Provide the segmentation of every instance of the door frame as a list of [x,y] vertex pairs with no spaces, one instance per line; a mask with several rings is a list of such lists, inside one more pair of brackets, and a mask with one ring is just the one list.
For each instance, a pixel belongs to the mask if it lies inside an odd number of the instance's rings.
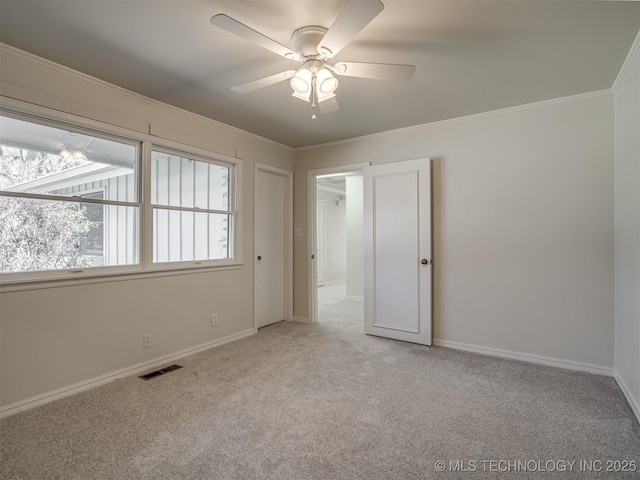
[[318,319],[317,290],[317,274],[315,254],[317,247],[316,241],[317,233],[317,216],[316,212],[317,196],[317,177],[327,175],[332,175],[344,173],[359,172],[361,173],[363,168],[371,165],[370,161],[365,163],[352,164],[341,166],[311,170],[307,171],[307,231],[309,232],[308,239],[308,289],[309,323],[317,323]]
[[258,177],[258,172],[263,171],[283,176],[285,179],[285,317],[284,321],[290,321],[293,317],[293,171],[291,171],[256,162],[254,168],[254,180],[253,191],[254,195],[253,222],[252,263],[253,291],[252,297],[253,299],[253,326],[254,332],[258,331],[256,313],[256,300],[255,296],[256,288],[256,277],[255,273],[256,253],[256,214],[257,196],[256,196]]
[[326,271],[327,267],[326,254],[326,200],[316,200],[316,212],[322,211],[321,218],[317,218],[316,229],[320,223],[320,245],[317,245],[317,260],[320,260],[320,264],[316,261],[316,273],[320,273],[316,281],[316,286],[318,286],[322,283],[323,287],[326,283]]

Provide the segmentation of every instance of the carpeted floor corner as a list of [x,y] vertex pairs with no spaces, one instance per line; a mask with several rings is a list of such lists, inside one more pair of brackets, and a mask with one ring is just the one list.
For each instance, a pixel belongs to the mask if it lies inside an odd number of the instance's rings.
[[[640,478],[639,472],[584,471],[587,466],[605,468],[607,460],[634,461],[640,471],[640,428],[614,379],[439,348],[432,348],[363,335],[360,300],[325,298],[318,325],[283,322],[261,329],[257,335],[181,360],[184,368],[145,382],[134,376],[3,419],[0,423],[0,479],[156,479],[318,479],[589,478]],[[488,461],[521,461],[508,471],[509,464],[493,464]],[[443,459],[444,471],[437,472]]]

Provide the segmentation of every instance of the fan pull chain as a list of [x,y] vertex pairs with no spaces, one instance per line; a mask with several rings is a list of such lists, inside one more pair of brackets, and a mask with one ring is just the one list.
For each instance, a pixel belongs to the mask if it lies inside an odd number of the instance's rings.
[[314,73],[312,77],[311,87],[312,91],[311,90],[312,104],[312,111],[313,111],[311,119],[316,120],[317,118],[315,113],[316,105],[317,94],[316,89],[316,76]]

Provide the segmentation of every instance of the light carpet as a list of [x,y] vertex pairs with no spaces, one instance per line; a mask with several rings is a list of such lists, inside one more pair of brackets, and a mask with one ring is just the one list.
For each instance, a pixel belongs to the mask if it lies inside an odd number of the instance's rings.
[[638,472],[584,472],[586,467],[605,469],[607,460],[635,461],[640,469],[640,427],[612,378],[437,348],[428,347],[363,335],[361,300],[328,298],[321,309],[319,324],[282,322],[262,329],[254,336],[180,360],[184,368],[147,381],[131,377],[3,419],[0,423],[0,478],[5,479],[321,479],[580,478],[640,478]]

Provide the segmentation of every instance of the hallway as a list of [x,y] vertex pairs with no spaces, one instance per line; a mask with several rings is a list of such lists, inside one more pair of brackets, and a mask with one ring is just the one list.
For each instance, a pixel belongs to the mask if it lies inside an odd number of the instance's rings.
[[345,280],[326,282],[325,286],[318,287],[318,322],[325,324],[344,324],[357,325],[363,328],[364,314],[364,299],[346,295],[346,284]]

